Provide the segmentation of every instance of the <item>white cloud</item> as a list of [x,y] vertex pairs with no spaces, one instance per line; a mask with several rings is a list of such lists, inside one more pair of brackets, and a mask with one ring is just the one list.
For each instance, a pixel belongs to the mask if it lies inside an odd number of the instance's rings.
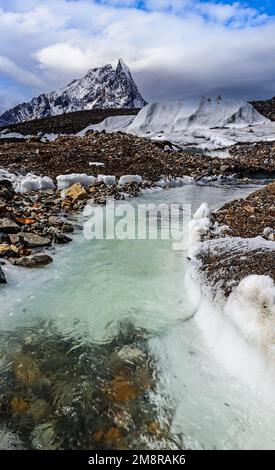
[[9,77],[17,81],[30,85],[41,86],[43,83],[35,74],[16,65],[12,60],[4,56],[0,55],[0,73]]
[[[107,0],[99,4],[91,0],[38,0],[10,1],[0,0],[0,71],[18,82],[18,92],[27,96],[64,85],[72,79],[82,75],[90,68],[110,62],[114,64],[120,55],[130,65],[145,97],[149,99],[175,99],[219,91],[238,96],[251,97],[275,93],[275,20],[239,3],[218,4],[214,2],[205,3],[194,0],[146,0],[147,12],[133,8],[136,2],[131,0]],[[22,81],[34,87],[24,90],[21,85]]]

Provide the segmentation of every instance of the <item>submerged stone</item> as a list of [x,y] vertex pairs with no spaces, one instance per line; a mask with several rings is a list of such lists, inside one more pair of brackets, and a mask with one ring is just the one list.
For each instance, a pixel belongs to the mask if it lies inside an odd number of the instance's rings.
[[18,435],[13,433],[9,430],[6,428],[0,428],[0,450],[23,450],[23,444],[20,439]]
[[124,361],[136,363],[137,362],[144,361],[146,358],[145,354],[140,350],[136,348],[129,346],[126,345],[121,348],[117,353],[119,358]]
[[106,389],[107,396],[111,400],[121,402],[125,402],[135,400],[140,394],[138,387],[124,376],[118,376],[110,382]]
[[50,411],[50,406],[48,402],[47,404],[47,401],[43,399],[38,399],[33,402],[32,403],[29,409],[29,413],[35,421],[38,421],[44,418],[48,415]]
[[58,442],[56,441],[56,437],[54,425],[56,423],[44,423],[44,424],[36,426],[33,431],[32,434],[32,445],[34,449],[41,450],[56,450],[58,446]]
[[29,403],[25,400],[19,397],[14,397],[11,401],[11,409],[13,414],[18,413],[24,414],[28,411],[29,407]]
[[107,445],[115,446],[119,445],[123,436],[122,435],[121,431],[117,427],[113,426],[104,434],[104,441],[105,441]]
[[40,374],[38,366],[34,360],[30,357],[24,354],[19,353],[16,358],[13,365],[13,371],[17,379],[21,382],[27,385],[32,385],[38,381],[40,377]]

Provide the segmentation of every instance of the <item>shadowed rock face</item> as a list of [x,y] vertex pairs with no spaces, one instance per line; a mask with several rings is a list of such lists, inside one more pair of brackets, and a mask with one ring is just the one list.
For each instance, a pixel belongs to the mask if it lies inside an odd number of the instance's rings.
[[20,104],[4,113],[0,117],[0,125],[2,126],[61,114],[69,112],[84,110],[112,108],[142,108],[146,103],[142,97],[132,77],[130,70],[120,58],[116,69],[109,65],[89,70],[85,76],[79,80],[75,80],[65,87],[59,90],[44,94],[34,98],[30,102]]
[[269,119],[273,121],[275,121],[275,97],[274,97],[269,100],[257,101],[251,102],[251,104],[255,107],[258,112]]

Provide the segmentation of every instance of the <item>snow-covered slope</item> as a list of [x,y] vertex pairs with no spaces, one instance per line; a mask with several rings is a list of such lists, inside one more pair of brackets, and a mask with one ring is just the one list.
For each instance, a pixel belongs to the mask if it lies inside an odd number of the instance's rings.
[[260,114],[258,112],[249,102],[226,101],[219,97],[214,100],[206,97],[202,98],[198,108],[188,119],[188,127],[206,128],[243,127],[250,125],[255,125],[262,124],[269,121],[269,120]]
[[89,70],[87,74],[79,80],[75,80],[65,87],[59,90],[44,94],[34,98],[29,102],[18,105],[0,116],[0,125],[4,125],[56,115],[74,111],[109,108],[142,108],[146,103],[142,97],[132,77],[130,70],[125,64],[121,58],[118,62],[116,69],[109,65]]
[[186,107],[183,102],[167,102],[165,103],[153,102],[144,107],[138,114],[128,128],[129,133],[140,135],[148,133],[171,133],[177,119],[183,119],[183,115],[187,118],[190,114],[190,109]]
[[251,104],[244,102],[226,101],[219,97],[213,101],[211,98],[202,98],[197,109],[192,109],[183,103],[150,103],[141,110],[128,128],[128,132],[137,135],[143,135],[151,133],[167,133],[171,134],[185,132],[194,129],[229,128],[235,128],[246,127],[250,125],[256,125],[263,124],[269,121],[268,119],[259,114]]
[[135,117],[134,115],[125,115],[120,116],[111,116],[107,118],[101,122],[97,124],[91,125],[87,127],[78,133],[77,136],[85,136],[89,130],[102,132],[103,130],[108,133],[116,132],[120,131],[122,132],[126,132],[130,124],[131,124]]
[[107,118],[99,124],[90,126],[77,135],[84,135],[90,129],[109,132],[121,131],[127,133],[156,140],[168,140],[179,147],[189,147],[212,151],[218,149],[229,147],[237,143],[246,143],[266,141],[275,141],[275,123],[258,113],[252,105],[246,102],[226,101],[219,97],[214,100],[207,98],[202,98],[199,104],[186,104],[182,102],[153,102],[142,108],[136,116],[122,116]]

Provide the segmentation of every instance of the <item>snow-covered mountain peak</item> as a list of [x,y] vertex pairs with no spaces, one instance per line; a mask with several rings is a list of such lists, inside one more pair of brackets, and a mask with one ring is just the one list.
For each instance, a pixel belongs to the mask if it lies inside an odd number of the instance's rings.
[[116,72],[117,74],[124,73],[128,79],[133,80],[129,67],[126,65],[122,58],[120,58],[117,65],[116,70]]
[[141,95],[134,81],[129,68],[121,58],[115,69],[109,64],[88,70],[84,77],[74,80],[66,86],[56,91],[46,93],[32,99],[30,102],[21,104],[6,112],[0,116],[0,125],[7,125],[24,121],[42,118],[74,111],[111,108],[141,108],[147,104]]

